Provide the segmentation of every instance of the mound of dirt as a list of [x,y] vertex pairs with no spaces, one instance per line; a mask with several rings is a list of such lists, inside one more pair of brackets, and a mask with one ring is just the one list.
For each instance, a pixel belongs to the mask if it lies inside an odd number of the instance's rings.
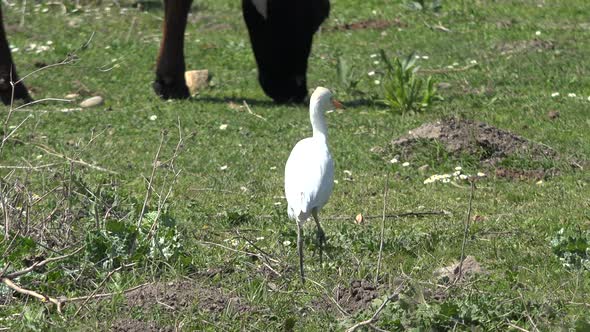
[[236,312],[242,313],[250,310],[250,306],[238,297],[225,295],[218,288],[207,286],[188,280],[181,280],[170,282],[159,282],[150,284],[126,294],[127,306],[148,309],[159,306],[168,310],[178,310],[189,307],[196,302],[200,309],[216,314],[220,313],[230,307]]
[[466,278],[479,274],[485,273],[486,272],[476,260],[473,256],[467,256],[463,261],[463,265],[456,261],[448,266],[439,268],[434,272],[434,276],[440,280],[444,282],[451,283],[456,281],[462,281]]
[[[333,297],[344,310],[351,314],[361,311],[369,307],[372,301],[381,294],[375,285],[369,281],[365,280],[353,280],[348,287],[340,286],[335,289],[333,293]],[[339,312],[331,300],[327,298],[321,298],[313,301],[313,306],[322,311]]]
[[339,287],[336,294],[336,299],[339,303],[341,307],[350,313],[354,313],[365,309],[370,305],[373,300],[379,296],[379,293],[376,286],[372,283],[366,280],[356,280],[351,282],[350,287]]
[[533,142],[507,131],[479,122],[454,118],[450,118],[432,123],[428,123],[410,131],[409,134],[397,139],[392,142],[393,147],[402,150],[403,155],[411,155],[413,147],[421,140],[435,140],[442,144],[449,153],[456,154],[461,153],[479,155],[482,163],[495,164],[499,161],[509,156],[516,156],[521,155],[531,157],[537,160],[541,160],[546,158],[553,159],[558,155],[554,150],[547,146]]

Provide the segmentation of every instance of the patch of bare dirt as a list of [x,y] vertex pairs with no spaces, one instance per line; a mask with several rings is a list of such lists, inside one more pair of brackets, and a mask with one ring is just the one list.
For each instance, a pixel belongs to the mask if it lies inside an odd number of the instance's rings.
[[348,31],[355,30],[372,29],[376,29],[380,30],[388,28],[392,26],[401,27],[407,27],[407,23],[402,22],[398,17],[392,20],[373,19],[355,22],[350,23],[346,23],[334,26],[331,26],[326,29],[329,31]]
[[479,155],[482,163],[494,165],[499,161],[509,156],[515,156],[522,155],[530,157],[536,160],[541,160],[547,158],[552,159],[557,158],[557,153],[549,147],[541,144],[535,143],[513,133],[479,122],[454,118],[450,118],[432,123],[428,123],[410,131],[409,134],[397,139],[392,142],[392,146],[397,149],[401,149],[404,155],[411,155],[413,147],[422,140],[435,140],[442,144],[449,153],[455,154],[462,153]]
[[511,42],[500,43],[495,46],[495,49],[503,55],[517,53],[534,51],[543,52],[541,51],[551,50],[555,49],[555,45],[552,41],[537,39],[531,40],[526,40]]
[[149,309],[155,306],[160,306],[168,310],[179,310],[191,306],[195,301],[200,309],[213,313],[219,313],[230,307],[236,312],[242,313],[251,310],[250,306],[238,297],[224,294],[217,288],[207,286],[188,280],[180,280],[169,282],[160,282],[154,283],[128,293],[126,296],[127,303],[129,307],[138,307],[144,309]]
[[171,327],[160,327],[153,321],[145,322],[140,320],[129,318],[125,318],[114,321],[111,325],[110,330],[114,332],[171,332],[175,330]]
[[[366,280],[353,280],[348,287],[342,286],[337,287],[332,295],[332,296],[344,310],[351,314],[361,311],[369,307],[372,301],[380,295],[378,288],[371,282]],[[336,312],[338,311],[332,301],[326,298],[321,298],[313,302],[315,307],[320,310]]]
[[365,309],[370,305],[373,300],[379,296],[379,292],[374,284],[366,280],[356,280],[351,282],[350,287],[339,287],[336,294],[336,299],[339,303],[341,307],[350,313],[354,313]]
[[533,180],[538,181],[556,175],[556,170],[542,170],[544,169],[527,170],[507,168],[500,167],[500,168],[495,169],[495,176],[501,178],[505,178],[511,180]]

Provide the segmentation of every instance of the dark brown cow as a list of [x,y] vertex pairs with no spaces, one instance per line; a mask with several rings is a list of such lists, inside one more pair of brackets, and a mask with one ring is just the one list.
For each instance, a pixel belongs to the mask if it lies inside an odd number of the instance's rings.
[[[241,0],[244,19],[249,32],[250,40],[258,67],[258,78],[263,91],[276,102],[301,102],[307,95],[306,79],[307,61],[311,48],[313,35],[328,15],[330,9],[329,0]],[[164,99],[177,99],[189,97],[189,92],[184,78],[185,66],[183,49],[184,45],[184,33],[192,0],[164,0],[165,20],[163,26],[163,36],[157,62],[156,77],[153,86],[156,93]],[[10,104],[12,97],[12,87],[10,82],[16,82],[18,79],[3,26],[1,9],[0,12],[0,97],[4,104]],[[31,100],[26,88],[22,82],[15,86],[14,99]]]

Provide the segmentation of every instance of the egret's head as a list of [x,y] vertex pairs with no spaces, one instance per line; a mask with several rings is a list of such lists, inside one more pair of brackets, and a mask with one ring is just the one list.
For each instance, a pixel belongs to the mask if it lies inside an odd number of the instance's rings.
[[317,87],[314,91],[310,99],[310,104],[312,105],[316,104],[318,109],[324,112],[329,110],[338,109],[342,109],[343,107],[341,103],[333,97],[333,95],[331,91],[323,87]]

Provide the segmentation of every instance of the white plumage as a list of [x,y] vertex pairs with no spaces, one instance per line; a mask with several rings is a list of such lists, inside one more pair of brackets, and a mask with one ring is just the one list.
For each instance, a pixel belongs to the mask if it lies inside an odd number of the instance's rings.
[[301,278],[304,282],[303,264],[302,233],[302,225],[312,215],[317,225],[317,234],[320,251],[320,262],[322,258],[322,248],[324,240],[324,233],[320,225],[318,213],[328,201],[333,189],[334,163],[327,144],[328,132],[323,113],[328,110],[341,107],[340,103],[332,98],[332,93],[326,88],[318,87],[311,96],[310,103],[310,119],[313,130],[313,136],[299,141],[294,147],[287,161],[285,169],[285,193],[288,203],[288,216],[297,222],[298,232],[298,248]]

